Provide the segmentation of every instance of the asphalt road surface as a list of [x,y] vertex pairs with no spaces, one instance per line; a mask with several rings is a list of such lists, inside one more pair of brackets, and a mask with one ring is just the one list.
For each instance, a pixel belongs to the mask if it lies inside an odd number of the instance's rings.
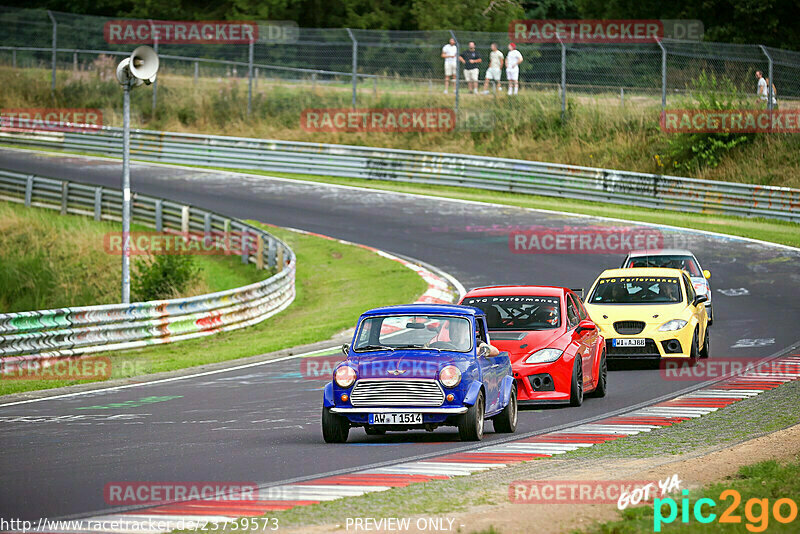
[[[84,395],[0,407],[0,517],[29,519],[98,514],[109,509],[103,498],[103,486],[114,481],[239,481],[273,483],[464,447],[453,428],[369,437],[358,428],[344,445],[324,445],[319,424],[322,382],[301,377],[299,359],[289,360],[133,388],[91,392]],[[602,220],[311,183],[135,163],[131,172],[134,191],[210,208],[222,214],[317,232],[417,258],[447,271],[468,287],[506,283],[559,285],[588,288],[601,270],[619,266],[625,254],[534,254],[511,251],[509,230],[620,225]],[[800,253],[735,239],[662,229],[664,246],[690,247],[713,276],[715,323],[712,328],[712,358],[766,356],[787,348],[798,340],[797,322],[800,317]],[[692,382],[664,380],[656,369],[625,369],[609,374],[609,395],[602,399],[587,399],[582,407],[522,411],[517,434],[536,432],[632,406],[691,386]],[[122,174],[119,162],[0,149],[0,168],[119,188]],[[502,437],[488,431],[483,444]]]

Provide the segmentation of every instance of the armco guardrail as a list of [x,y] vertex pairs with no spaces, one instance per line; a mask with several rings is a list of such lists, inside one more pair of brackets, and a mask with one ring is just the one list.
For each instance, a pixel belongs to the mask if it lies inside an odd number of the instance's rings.
[[[786,188],[743,184],[500,158],[352,146],[136,130],[131,135],[132,158],[169,163],[385,180],[465,187],[595,201],[671,210],[753,216],[800,221],[800,190]],[[121,128],[104,127],[90,132],[0,132],[0,141],[34,147],[43,147],[105,155],[121,156]]]
[[[132,205],[132,221],[159,231],[190,233],[237,232],[255,236],[254,250],[243,246],[242,261],[277,270],[276,274],[258,283],[221,292],[179,299],[0,314],[0,364],[8,365],[28,360],[59,357],[178,341],[240,328],[260,322],[284,309],[295,299],[295,254],[285,243],[265,231],[236,220],[194,207],[134,193]],[[122,191],[0,170],[0,199],[58,210],[63,214],[91,215],[97,220],[121,220]]]

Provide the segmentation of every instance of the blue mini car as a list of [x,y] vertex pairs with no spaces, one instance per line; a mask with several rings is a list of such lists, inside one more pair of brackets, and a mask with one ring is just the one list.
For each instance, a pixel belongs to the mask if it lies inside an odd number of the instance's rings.
[[416,429],[431,431],[440,426],[456,426],[463,441],[482,440],[485,418],[491,418],[496,432],[515,432],[517,423],[517,393],[508,354],[490,347],[484,312],[476,308],[456,305],[413,304],[379,308],[363,313],[358,322],[352,344],[341,347],[347,358],[334,369],[332,381],[325,386],[322,419],[323,438],[328,443],[346,442],[351,427],[364,427],[368,435],[379,435],[389,431]]

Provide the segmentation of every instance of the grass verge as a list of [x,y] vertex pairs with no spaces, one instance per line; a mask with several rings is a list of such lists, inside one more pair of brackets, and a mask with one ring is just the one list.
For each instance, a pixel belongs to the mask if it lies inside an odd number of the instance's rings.
[[[426,290],[425,282],[413,271],[398,263],[356,246],[342,244],[336,241],[266,226],[267,230],[287,242],[297,255],[296,300],[286,310],[252,327],[202,338],[112,353],[112,378],[125,378],[139,374],[169,371],[255,355],[326,339],[346,328],[353,326],[359,314],[372,307],[413,301]],[[72,385],[84,381],[34,380],[0,380],[0,395]]]

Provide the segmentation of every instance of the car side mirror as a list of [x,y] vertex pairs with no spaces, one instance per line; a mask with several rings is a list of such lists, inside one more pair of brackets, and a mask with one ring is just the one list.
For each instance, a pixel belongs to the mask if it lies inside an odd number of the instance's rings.
[[341,346],[341,350],[344,355],[347,356],[349,355],[349,348],[350,348],[349,344],[346,343]]
[[703,275],[705,278],[706,279],[710,279],[711,277],[711,272],[708,270],[703,270]]
[[578,327],[577,325],[576,333],[579,333],[585,330],[587,331],[592,330],[596,330],[596,325],[590,320],[586,319],[579,322]]
[[705,295],[696,295],[693,302],[693,305],[696,306],[701,303],[708,301],[708,297]]

